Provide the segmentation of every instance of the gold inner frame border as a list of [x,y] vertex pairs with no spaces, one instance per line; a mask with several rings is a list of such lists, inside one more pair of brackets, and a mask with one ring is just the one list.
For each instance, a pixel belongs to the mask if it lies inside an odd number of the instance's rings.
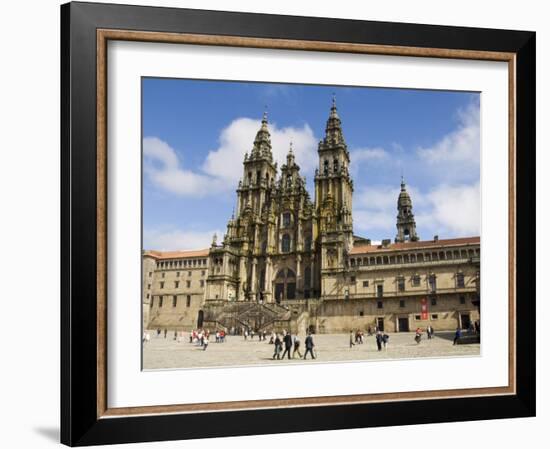
[[[97,127],[97,274],[97,419],[139,415],[212,412],[335,405],[397,401],[511,395],[516,394],[516,257],[515,253],[516,235],[516,53],[470,50],[398,46],[246,37],[138,31],[111,29],[98,29],[96,33]],[[304,51],[316,51],[418,57],[497,61],[508,62],[509,84],[508,128],[509,178],[508,200],[509,210],[508,224],[509,238],[508,242],[509,264],[508,270],[509,296],[509,323],[508,386],[496,387],[350,395],[204,403],[108,408],[107,393],[107,234],[107,42],[116,40],[127,41],[274,49]]]

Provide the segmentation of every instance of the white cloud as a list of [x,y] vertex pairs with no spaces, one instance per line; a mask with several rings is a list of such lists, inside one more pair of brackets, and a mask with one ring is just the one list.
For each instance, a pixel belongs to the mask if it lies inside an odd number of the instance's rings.
[[418,155],[424,160],[432,164],[464,162],[470,165],[479,166],[480,154],[480,123],[479,104],[473,102],[465,109],[459,109],[457,113],[459,121],[459,127],[455,130],[446,135],[432,146],[418,149]]
[[[407,190],[411,197],[417,226],[417,231],[422,239],[429,239],[436,234],[443,238],[450,237],[472,235],[479,235],[480,229],[480,186],[478,182],[471,184],[465,184],[451,185],[443,184],[436,186],[427,192],[423,192],[412,186],[407,185]],[[364,237],[393,238],[396,228],[397,202],[400,187],[382,185],[362,189],[354,195],[353,214],[355,232],[368,234]]]
[[[234,120],[221,132],[219,140],[220,144],[217,149],[209,152],[202,167],[205,173],[232,183],[227,187],[235,188],[238,181],[242,176],[242,165],[245,152],[250,154],[255,136],[261,125],[261,121],[248,118],[239,118]],[[301,128],[292,127],[278,128],[275,123],[270,123],[269,128],[271,136],[272,148],[274,160],[278,162],[279,167],[285,162],[291,140],[293,144],[293,149],[297,163],[300,167],[303,174],[312,172],[317,163],[317,155],[316,148],[317,140],[308,124],[304,124]]]
[[371,209],[369,210],[354,210],[353,217],[354,230],[359,233],[364,232],[382,231],[390,234],[386,238],[390,238],[395,226],[395,214],[393,214],[388,210],[383,210]]
[[399,193],[399,187],[384,185],[379,185],[362,189],[354,194],[353,205],[353,220],[355,232],[372,232],[378,235],[384,234],[381,238],[391,238],[395,228],[395,218],[397,214],[396,208],[397,200]]
[[359,164],[363,162],[378,161],[384,160],[388,159],[389,155],[383,148],[379,147],[373,148],[360,148],[352,150],[350,157],[352,162],[355,164]]
[[[217,194],[222,191],[234,190],[242,174],[244,154],[252,150],[255,136],[261,125],[261,121],[248,118],[237,118],[221,131],[219,139],[220,144],[217,149],[209,152],[198,172],[184,168],[181,156],[166,142],[156,137],[145,137],[143,141],[144,171],[153,184],[162,190],[179,195],[202,196]],[[274,158],[280,166],[285,162],[291,140],[296,160],[303,174],[311,174],[317,163],[316,139],[309,125],[305,124],[300,128],[296,127],[279,128],[274,124],[269,124]]]
[[222,242],[223,234],[220,230],[198,231],[170,230],[144,230],[143,241],[144,249],[151,249],[161,251],[191,250],[202,249],[210,247],[214,233],[218,235],[218,242]]
[[432,220],[442,228],[456,235],[479,235],[480,231],[480,187],[479,182],[472,185],[467,185],[449,186],[443,185],[430,192],[427,196],[428,201],[431,203],[432,209],[428,216],[424,219]]
[[[208,192],[217,191],[222,187],[220,182],[207,176],[183,169],[176,151],[165,142],[156,137],[145,137],[143,141],[144,167],[144,171],[151,181],[155,185],[163,190],[180,195],[186,195],[201,196]],[[204,188],[208,185],[208,189]]]

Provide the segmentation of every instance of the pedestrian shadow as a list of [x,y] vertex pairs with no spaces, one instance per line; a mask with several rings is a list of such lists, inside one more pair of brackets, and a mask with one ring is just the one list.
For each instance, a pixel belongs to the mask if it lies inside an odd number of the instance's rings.
[[445,331],[441,332],[442,331],[435,333],[432,339],[436,339],[438,338],[449,341],[453,341],[455,337],[455,331]]

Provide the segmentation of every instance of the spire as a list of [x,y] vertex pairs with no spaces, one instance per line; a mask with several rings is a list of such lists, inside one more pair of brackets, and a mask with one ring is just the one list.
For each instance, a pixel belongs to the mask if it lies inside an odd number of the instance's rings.
[[344,140],[341,125],[341,121],[337,110],[335,94],[333,94],[332,99],[332,103],[328,120],[327,120],[325,132],[326,133],[325,138],[322,142],[326,145],[344,144]]
[[290,141],[289,152],[288,150],[287,159],[287,166],[290,167],[293,165],[294,165],[294,156],[293,147],[293,143],[294,142]]
[[337,114],[336,100],[336,96],[334,92],[332,95],[332,103],[331,107],[330,118],[334,118],[339,119],[338,112]]
[[398,215],[397,216],[397,234],[395,240],[396,242],[417,241],[419,239],[416,233],[416,225],[414,215],[412,211],[412,201],[410,196],[406,189],[406,185],[403,176],[401,176],[401,189],[398,197],[397,204]]
[[267,108],[265,108],[264,112],[262,117],[261,126],[256,135],[250,157],[251,159],[266,158],[271,162],[273,160],[270,134],[268,128],[268,121]]

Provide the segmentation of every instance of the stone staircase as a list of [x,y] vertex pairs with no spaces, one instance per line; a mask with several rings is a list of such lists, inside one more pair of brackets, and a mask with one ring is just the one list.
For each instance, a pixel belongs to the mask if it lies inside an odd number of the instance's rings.
[[244,328],[256,331],[266,331],[277,330],[290,327],[291,314],[290,310],[283,306],[274,303],[264,304],[253,302],[246,302],[242,303],[228,303],[222,306],[205,307],[204,327],[221,327],[227,329],[233,328],[238,329]]

